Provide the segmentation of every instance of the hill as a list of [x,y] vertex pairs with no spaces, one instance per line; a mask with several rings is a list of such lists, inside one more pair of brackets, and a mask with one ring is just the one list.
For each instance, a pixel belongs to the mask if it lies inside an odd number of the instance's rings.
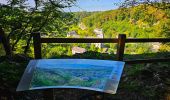
[[84,23],[87,28],[89,29],[102,28],[105,35],[105,37],[116,37],[118,33],[123,33],[127,34],[128,37],[132,37],[136,38],[136,37],[140,38],[142,37],[146,38],[157,37],[169,37],[170,35],[170,26],[169,27],[170,21],[169,17],[170,15],[170,11],[157,8],[153,7],[154,6],[139,5],[139,6],[127,8],[122,8],[120,9],[107,11],[103,12],[95,13],[82,19],[82,21],[80,22]]
[[[138,5],[138,6],[126,8],[122,8],[114,10],[105,11],[99,12],[92,12],[86,13],[88,12],[82,12],[78,14],[77,13],[75,14],[76,18],[80,18],[78,23],[72,26],[72,27],[68,30],[78,32],[76,33],[82,37],[95,37],[94,30],[97,29],[102,29],[104,36],[104,38],[116,38],[118,34],[126,34],[128,38],[145,38],[170,37],[170,25],[169,27],[170,21],[170,10],[157,8],[149,5]],[[142,44],[132,45],[130,44],[126,45],[126,49],[125,53],[135,54],[148,53],[155,51],[169,51],[169,46],[166,44],[161,44],[157,43],[155,44],[152,43],[148,44]],[[115,47],[113,44],[104,44],[110,49],[108,50],[111,54],[115,52],[116,45]],[[156,46],[159,48],[155,49],[154,50],[154,46]]]

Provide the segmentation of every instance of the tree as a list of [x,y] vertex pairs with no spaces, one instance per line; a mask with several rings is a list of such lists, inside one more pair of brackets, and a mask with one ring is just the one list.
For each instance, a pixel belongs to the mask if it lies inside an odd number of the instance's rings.
[[3,30],[2,29],[1,27],[0,30],[0,43],[1,41],[5,50],[6,54],[7,57],[11,57],[12,56],[11,51],[10,45],[8,40],[7,39],[5,34]]
[[126,7],[124,8],[131,6],[129,7],[133,6],[131,7],[136,6],[140,4],[143,4],[153,6],[157,8],[165,10],[165,9],[169,9],[170,7],[170,0],[125,0],[124,3],[120,6],[121,8],[124,7],[122,8]]
[[0,4],[0,29],[2,34],[4,31],[5,37],[0,34],[0,37],[5,38],[4,40],[8,41],[3,43],[5,45],[11,44],[9,48],[12,49],[5,52],[10,52],[11,55],[13,53],[11,52],[17,48],[17,46],[18,42],[22,39],[24,39],[26,41],[26,45],[23,47],[25,48],[24,53],[26,53],[29,47],[32,36],[31,37],[30,33],[35,32],[41,31],[46,32],[54,32],[58,34],[60,34],[65,31],[67,30],[67,26],[73,23],[71,20],[73,17],[72,13],[66,12],[65,13],[63,9],[67,7],[71,7],[74,4],[75,0],[34,0],[35,4],[34,8],[33,6],[29,7],[29,5],[25,2],[28,0],[8,0],[8,3],[6,4]]

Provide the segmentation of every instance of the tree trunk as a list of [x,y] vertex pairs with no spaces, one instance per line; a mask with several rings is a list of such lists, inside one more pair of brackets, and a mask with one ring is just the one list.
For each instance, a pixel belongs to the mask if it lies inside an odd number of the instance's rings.
[[1,27],[0,28],[0,38],[3,45],[4,49],[6,53],[6,56],[10,58],[12,57],[12,52],[9,40],[8,40],[6,35],[5,34],[5,33]]
[[30,43],[32,38],[31,34],[28,40],[27,39],[27,44],[24,51],[24,54],[27,54],[27,52],[30,46]]

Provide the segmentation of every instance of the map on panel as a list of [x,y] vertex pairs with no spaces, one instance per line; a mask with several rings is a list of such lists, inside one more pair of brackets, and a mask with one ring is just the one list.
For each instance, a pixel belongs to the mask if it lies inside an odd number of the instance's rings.
[[37,89],[50,88],[74,88],[87,89],[91,90],[104,92],[108,93],[115,94],[117,89],[122,72],[124,66],[124,62],[113,61],[105,60],[100,60],[82,59],[43,59],[37,61],[35,69],[33,73],[32,79],[30,81],[29,90]]

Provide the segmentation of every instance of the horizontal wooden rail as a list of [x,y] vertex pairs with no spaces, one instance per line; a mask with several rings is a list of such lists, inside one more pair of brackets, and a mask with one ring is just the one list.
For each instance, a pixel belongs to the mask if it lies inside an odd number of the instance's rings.
[[118,39],[114,38],[103,38],[105,39],[101,38],[41,38],[41,43],[117,43],[118,41]]
[[170,42],[170,38],[137,38],[131,39],[129,38],[124,41],[127,43],[131,43],[144,42]]
[[[117,43],[118,41],[118,39],[116,38],[41,38],[41,43]],[[129,39],[129,38],[125,40],[125,43],[131,43],[146,42],[170,42],[170,38],[143,38]]]
[[119,34],[118,38],[41,38],[40,33],[32,33],[34,42],[34,51],[35,55],[34,53],[36,59],[40,59],[42,58],[41,53],[41,43],[117,43],[117,60],[120,61],[124,61],[128,64],[144,63],[161,62],[170,62],[170,58],[165,58],[153,59],[155,58],[151,59],[144,59],[128,60],[123,60],[125,45],[127,43],[134,43],[157,42],[170,42],[170,38],[126,38],[126,35],[124,34]]
[[126,64],[134,64],[143,63],[147,63],[160,62],[170,62],[170,58],[160,58],[156,59],[152,58],[153,59],[143,59],[129,60],[122,60],[126,62]]

